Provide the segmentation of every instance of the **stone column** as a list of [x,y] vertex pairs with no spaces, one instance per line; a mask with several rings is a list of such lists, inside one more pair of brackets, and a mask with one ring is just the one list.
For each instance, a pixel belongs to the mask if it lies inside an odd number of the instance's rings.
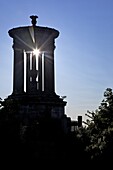
[[29,74],[30,70],[30,53],[26,53],[26,91],[28,94],[30,87],[30,72]]
[[44,55],[44,91],[48,93],[53,93],[55,89],[54,88],[54,52],[45,52]]
[[[26,53],[26,92],[29,93],[36,93],[37,91],[37,84],[36,79],[37,75],[36,64],[36,58],[37,57],[33,56],[32,52],[31,55],[30,53]],[[32,63],[30,63],[30,55],[32,57]],[[32,65],[32,68],[30,68],[30,65]]]
[[14,47],[14,58],[13,73],[13,94],[20,94],[24,92],[24,54],[22,49],[15,49]]
[[37,90],[42,91],[42,54],[39,54],[38,59],[38,79],[39,89]]

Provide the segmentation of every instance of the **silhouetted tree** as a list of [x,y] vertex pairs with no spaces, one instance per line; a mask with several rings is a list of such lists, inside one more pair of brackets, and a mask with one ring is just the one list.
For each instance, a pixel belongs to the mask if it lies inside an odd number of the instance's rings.
[[88,116],[86,123],[87,124],[84,131],[85,131],[84,133],[80,132],[79,135],[79,137],[81,133],[81,139],[83,138],[83,134],[85,134],[85,140],[87,137],[86,148],[85,150],[89,153],[92,160],[99,161],[105,161],[110,163],[111,159],[112,161],[113,153],[113,93],[111,88],[107,88],[105,92],[104,93],[104,98],[101,103],[97,110],[94,112],[92,112],[88,111],[86,115]]

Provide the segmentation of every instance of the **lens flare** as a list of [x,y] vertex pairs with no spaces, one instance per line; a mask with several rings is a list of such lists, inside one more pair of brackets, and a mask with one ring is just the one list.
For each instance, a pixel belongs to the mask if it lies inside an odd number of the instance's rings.
[[34,49],[33,52],[34,55],[38,56],[40,52],[39,49]]

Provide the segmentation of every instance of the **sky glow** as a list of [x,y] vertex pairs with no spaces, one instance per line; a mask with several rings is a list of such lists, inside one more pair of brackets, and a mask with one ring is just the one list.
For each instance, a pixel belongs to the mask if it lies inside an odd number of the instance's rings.
[[17,1],[13,0],[8,1],[0,1],[1,10],[0,11],[0,22],[1,20],[0,29],[0,97],[4,99],[5,98],[12,93],[13,79],[13,51],[12,47],[13,43],[12,39],[8,36],[8,30],[16,27],[25,26],[31,26],[30,15],[38,15],[37,25],[47,27],[54,28],[60,32],[59,36],[55,42],[56,47],[55,52],[55,90],[58,95],[62,96],[66,96],[67,105],[65,109],[66,114],[73,119],[77,119],[77,115],[82,115],[85,120],[85,114],[88,110],[93,111],[97,109],[99,105],[103,98],[103,94],[106,88],[113,88],[113,0],[68,0],[64,1],[60,0],[47,0],[43,1],[37,0],[21,0]]

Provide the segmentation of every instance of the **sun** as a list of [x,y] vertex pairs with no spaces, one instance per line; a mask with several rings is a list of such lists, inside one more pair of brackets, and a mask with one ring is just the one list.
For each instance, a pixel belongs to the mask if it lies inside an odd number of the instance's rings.
[[34,55],[38,56],[40,52],[39,49],[34,49],[33,52]]

